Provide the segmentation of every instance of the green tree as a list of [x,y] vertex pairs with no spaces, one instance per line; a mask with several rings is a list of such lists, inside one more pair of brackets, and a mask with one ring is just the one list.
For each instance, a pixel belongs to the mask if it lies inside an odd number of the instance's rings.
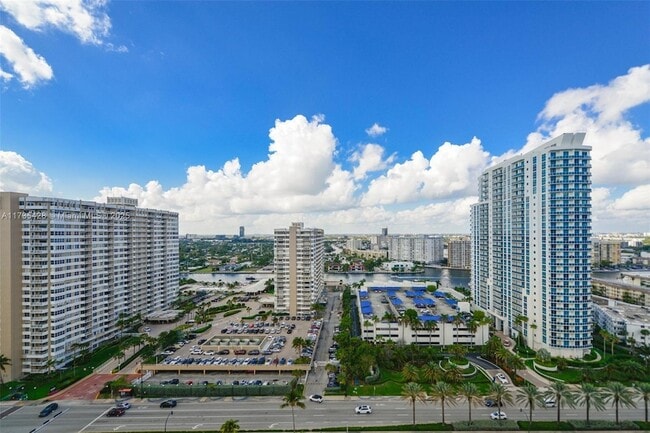
[[438,364],[434,361],[430,361],[422,367],[422,374],[424,378],[428,383],[435,384],[441,378],[442,372]]
[[413,382],[408,382],[402,386],[401,397],[406,400],[410,402],[412,406],[412,424],[415,425],[415,410],[416,402],[420,402],[425,403],[425,394],[420,384]]
[[402,376],[405,382],[414,382],[418,381],[419,377],[419,369],[414,365],[410,363],[407,363],[402,370]]
[[295,422],[295,406],[305,410],[305,404],[301,400],[304,398],[295,385],[294,384],[289,391],[283,398],[283,402],[280,407],[283,408],[290,407],[291,409],[293,430],[295,433],[296,429]]
[[548,388],[544,394],[544,398],[551,398],[555,401],[556,405],[557,415],[557,423],[559,424],[561,420],[560,416],[561,414],[561,408],[565,406],[574,407],[574,396],[565,383],[561,382],[553,382]]
[[619,424],[619,406],[631,408],[636,406],[634,402],[634,392],[628,387],[619,382],[609,382],[603,389],[602,391],[605,403],[611,403],[615,408],[615,416],[616,424]]
[[537,387],[529,383],[525,384],[525,385],[518,389],[517,393],[516,398],[517,403],[521,404],[528,408],[529,412],[529,418],[528,416],[529,426],[529,431],[531,426],[533,418],[533,412],[536,407],[542,400],[541,392],[539,391]]
[[457,402],[455,400],[456,392],[453,387],[449,384],[445,382],[439,381],[431,387],[431,398],[435,401],[440,401],[442,414],[442,423],[445,424],[445,404],[453,405]]
[[585,406],[586,412],[586,421],[588,425],[590,422],[590,410],[592,407],[597,410],[603,410],[605,406],[602,393],[600,389],[591,383],[582,383],[575,393],[576,403],[581,406]]
[[644,402],[645,416],[645,422],[647,423],[649,418],[648,417],[648,403],[650,399],[650,383],[645,382],[641,382],[636,384],[637,392]]
[[500,383],[491,382],[490,387],[488,392],[488,396],[496,402],[499,413],[504,403],[513,404],[513,399],[512,395],[508,389]]
[[4,354],[0,354],[0,384],[4,384],[3,376],[6,371],[6,367],[12,365],[11,362],[10,358],[6,357]]
[[227,419],[221,426],[219,430],[220,433],[238,433],[240,429],[240,427],[238,423],[238,420],[232,419]]
[[452,321],[455,329],[456,339],[456,344],[459,344],[459,340],[460,326],[465,323],[461,314],[456,314],[458,315],[454,316]]
[[464,397],[468,404],[468,408],[469,424],[472,424],[472,406],[481,406],[481,394],[478,388],[474,383],[470,382],[463,382],[460,387],[458,391],[460,395]]

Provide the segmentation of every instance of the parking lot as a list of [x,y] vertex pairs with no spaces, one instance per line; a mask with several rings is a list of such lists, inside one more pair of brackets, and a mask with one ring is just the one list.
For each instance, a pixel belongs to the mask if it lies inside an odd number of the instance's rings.
[[[310,369],[316,342],[322,326],[322,320],[302,320],[296,317],[267,318],[243,319],[257,314],[261,309],[261,304],[252,296],[245,301],[246,308],[234,315],[223,317],[223,313],[219,313],[212,322],[211,328],[199,334],[193,335],[190,331],[186,338],[173,347],[164,348],[156,364],[143,364],[141,370],[156,373],[146,381],[153,383],[159,383],[182,374],[182,382],[203,383],[215,383],[219,382],[231,384],[234,380],[248,384],[248,379],[233,379],[232,374],[255,374],[254,383],[258,385],[278,379],[278,374],[289,373],[295,370],[306,371]],[[298,336],[304,344],[293,344]],[[157,328],[153,325],[148,325],[154,333]],[[223,300],[223,295],[219,294],[213,297]],[[262,374],[269,375],[264,378],[257,378]]]

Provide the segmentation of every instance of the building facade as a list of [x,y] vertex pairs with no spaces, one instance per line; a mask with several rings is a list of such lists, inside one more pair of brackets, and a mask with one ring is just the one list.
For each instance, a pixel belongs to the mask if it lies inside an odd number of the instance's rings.
[[470,269],[471,265],[471,241],[468,239],[463,239],[461,240],[450,240],[448,243],[448,267],[455,268]]
[[621,258],[621,241],[603,240],[594,240],[592,244],[592,264],[595,266],[599,266],[603,265],[606,266],[619,265],[622,263]]
[[170,212],[137,208],[137,200],[122,198],[109,198],[106,204],[68,199],[35,197],[18,193],[0,192],[0,267],[2,271],[0,277],[0,352],[12,360],[7,372],[8,379],[12,380],[29,373],[43,373],[69,362],[84,349],[92,350],[101,343],[116,336],[120,318],[142,315],[165,308],[174,300],[178,289],[178,214]]
[[592,278],[592,290],[593,294],[615,300],[618,300],[627,303],[650,307],[650,277],[646,276],[622,273],[620,278],[616,279]]
[[608,299],[601,299],[605,302],[595,302],[593,306],[594,322],[602,329],[607,330],[610,334],[614,335],[620,340],[636,346],[647,345],[650,341],[650,307],[629,304],[624,302]]
[[416,235],[396,235],[388,237],[388,258],[392,260],[422,262],[427,264],[441,262],[444,257],[444,241],[442,237],[438,236]]
[[475,304],[493,317],[496,328],[512,335],[522,333],[529,347],[546,349],[554,356],[581,357],[590,351],[592,338],[591,283],[591,200],[590,147],[583,146],[585,133],[564,134],[545,143],[527,153],[504,161],[486,170],[479,178],[479,202],[471,207],[472,295]]
[[311,314],[311,306],[319,299],[324,287],[324,230],[315,228],[305,228],[303,223],[294,223],[287,229],[274,229],[274,252],[275,286],[276,295],[275,302],[275,311],[287,313],[292,316],[307,316]]

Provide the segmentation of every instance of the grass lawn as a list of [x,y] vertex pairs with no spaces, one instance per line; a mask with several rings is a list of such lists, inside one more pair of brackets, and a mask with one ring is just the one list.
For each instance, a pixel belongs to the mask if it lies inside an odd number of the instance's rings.
[[562,371],[551,372],[542,370],[535,370],[533,367],[533,360],[525,361],[526,366],[531,370],[540,372],[543,375],[547,376],[551,378],[556,379],[572,384],[580,383],[582,380],[582,374],[580,369],[574,368],[568,368]]
[[[382,369],[380,375],[378,382],[375,384],[362,384],[355,387],[347,394],[357,396],[400,396],[404,382],[401,373],[402,372]],[[482,393],[487,393],[491,383],[489,379],[482,374],[476,374],[468,380],[476,385]],[[423,390],[428,393],[430,389],[430,384],[420,382]],[[326,392],[330,395],[344,395],[344,391]]]
[[120,343],[114,342],[109,345],[104,346],[91,354],[86,362],[78,361],[77,366],[46,374],[31,375],[19,381],[8,382],[0,386],[0,400],[8,400],[15,392],[20,392],[27,395],[27,399],[32,400],[44,398],[50,393],[50,389],[55,388],[59,390],[63,389],[92,373],[94,369],[98,367],[113,357],[120,349]]

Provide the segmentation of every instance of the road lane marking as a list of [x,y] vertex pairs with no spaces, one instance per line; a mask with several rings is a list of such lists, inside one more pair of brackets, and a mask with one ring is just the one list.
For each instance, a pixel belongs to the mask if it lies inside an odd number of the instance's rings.
[[89,427],[99,419],[105,415],[110,408],[111,407],[107,408],[99,415],[89,423],[80,430],[79,429],[78,433],[82,433]]
[[203,424],[198,424],[193,427],[191,428],[194,430],[195,430],[199,427],[205,425]]

